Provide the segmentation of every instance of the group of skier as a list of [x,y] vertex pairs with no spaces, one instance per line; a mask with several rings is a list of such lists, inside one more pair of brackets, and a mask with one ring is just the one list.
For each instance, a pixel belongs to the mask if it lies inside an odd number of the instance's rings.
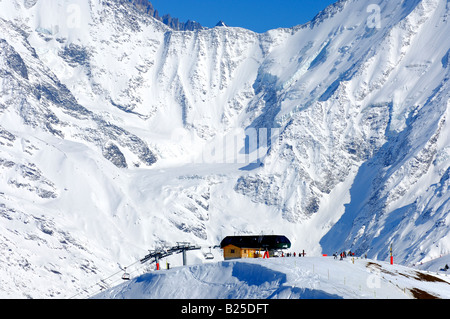
[[[297,256],[296,252],[290,253],[292,252],[289,252],[285,254],[284,253],[283,251],[281,254],[281,257],[295,257]],[[298,253],[298,257],[303,257],[301,256],[305,257],[306,254],[304,250],[303,251]]]
[[[354,257],[355,255],[355,253],[350,251],[346,252],[347,251],[344,251],[339,254],[340,260],[342,260],[348,256]],[[333,255],[334,259],[337,259],[338,258],[338,254],[336,251]]]
[[[353,257],[355,256],[355,253],[351,251],[346,252],[345,250],[338,255],[338,254],[336,251],[333,255],[334,259],[337,259],[339,255],[341,261],[348,256]],[[296,252],[290,253],[292,252],[287,252],[286,254],[283,252],[281,252],[281,257],[297,257],[295,256],[301,257],[305,257],[306,254],[304,250],[303,251],[298,253],[298,255]],[[366,257],[367,259],[367,256]]]

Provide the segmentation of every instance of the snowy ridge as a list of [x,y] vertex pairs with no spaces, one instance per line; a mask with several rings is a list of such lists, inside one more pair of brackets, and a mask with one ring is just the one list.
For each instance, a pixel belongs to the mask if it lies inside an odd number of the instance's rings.
[[130,4],[131,3],[144,12],[158,20],[162,22],[171,28],[176,31],[192,31],[204,29],[206,27],[202,27],[201,24],[195,21],[191,21],[189,20],[185,22],[180,22],[178,18],[172,18],[169,13],[161,17],[160,18],[158,11],[153,7],[152,3],[148,0],[129,0]]
[[[340,0],[304,25],[257,34],[241,28],[219,27],[205,30],[175,31],[126,1],[60,0],[57,5],[47,0],[2,0],[0,6],[0,274],[3,297],[44,298],[72,296],[145,255],[148,249],[187,240],[205,247],[217,245],[225,235],[275,233],[287,235],[296,251],[304,249],[312,256],[348,249],[377,260],[387,260],[391,243],[398,263],[409,266],[450,254],[449,175],[450,151],[449,126],[449,4],[439,0],[389,1]],[[203,254],[193,252],[192,263],[203,263]],[[245,144],[245,133],[256,142]]]
[[227,261],[202,265],[198,265],[147,273],[92,297],[102,299],[227,299],[436,299],[441,298],[446,299],[450,297],[450,277],[443,274],[426,272],[373,260],[348,258],[342,261],[327,257],[290,257],[266,260]]

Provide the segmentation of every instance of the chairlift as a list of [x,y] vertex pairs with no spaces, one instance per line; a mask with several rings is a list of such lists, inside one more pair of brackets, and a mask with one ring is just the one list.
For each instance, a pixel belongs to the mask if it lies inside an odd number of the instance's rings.
[[122,274],[122,279],[125,280],[130,280],[130,274],[126,272],[126,268],[125,266],[124,271],[125,271],[123,275]]
[[214,259],[214,256],[211,251],[211,246],[210,248],[210,252],[204,253],[204,255],[205,259],[209,260]]

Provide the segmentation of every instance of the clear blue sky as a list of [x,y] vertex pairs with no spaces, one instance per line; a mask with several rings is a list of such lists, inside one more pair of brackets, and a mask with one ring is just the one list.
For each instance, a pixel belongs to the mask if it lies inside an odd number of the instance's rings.
[[329,5],[338,0],[150,0],[156,10],[158,10],[160,16],[167,14],[177,18],[182,22],[189,20],[194,20],[206,27],[214,27],[221,19],[229,26],[246,28],[260,33],[280,27],[290,27],[308,22],[318,13]]

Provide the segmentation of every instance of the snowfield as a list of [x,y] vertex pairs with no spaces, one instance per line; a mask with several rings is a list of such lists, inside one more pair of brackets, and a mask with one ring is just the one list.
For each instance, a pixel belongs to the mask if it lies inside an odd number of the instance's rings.
[[99,299],[407,299],[450,298],[450,276],[444,272],[431,272],[369,259],[347,257],[341,260],[330,257],[280,257],[267,259],[250,259],[218,262],[180,267],[146,273],[96,295],[92,298]]

